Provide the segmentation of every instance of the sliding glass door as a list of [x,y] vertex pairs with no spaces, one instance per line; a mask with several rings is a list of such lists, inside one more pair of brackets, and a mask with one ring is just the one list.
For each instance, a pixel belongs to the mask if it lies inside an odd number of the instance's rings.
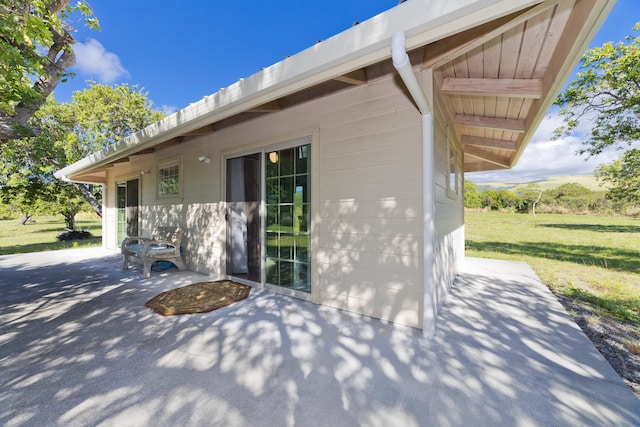
[[227,275],[264,284],[268,287],[307,294],[311,292],[310,214],[311,200],[310,182],[311,178],[310,144],[296,146],[226,159],[226,186],[227,256],[226,263]]

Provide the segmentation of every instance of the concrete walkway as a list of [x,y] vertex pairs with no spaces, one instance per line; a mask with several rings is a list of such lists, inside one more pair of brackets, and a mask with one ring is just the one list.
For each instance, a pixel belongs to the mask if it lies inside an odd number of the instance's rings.
[[162,290],[212,278],[187,272],[152,273],[152,279],[143,282],[140,271],[120,271],[120,256],[95,249],[0,257],[0,425],[7,426],[291,426],[461,426],[640,425],[640,402],[619,378],[526,264],[470,258],[442,310],[435,339],[427,341],[411,330],[254,289],[248,299],[208,314],[161,317],[142,305]]

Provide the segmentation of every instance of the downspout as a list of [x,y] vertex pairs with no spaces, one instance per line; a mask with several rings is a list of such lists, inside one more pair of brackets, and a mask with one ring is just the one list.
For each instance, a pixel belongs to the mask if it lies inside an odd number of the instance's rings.
[[423,315],[422,324],[424,336],[431,338],[435,333],[436,309],[435,287],[433,271],[434,256],[433,247],[433,239],[435,230],[434,223],[434,181],[433,176],[434,166],[433,117],[432,111],[426,96],[416,77],[406,50],[406,38],[404,32],[395,32],[391,40],[391,48],[393,64],[417,106],[422,118],[422,160],[423,168],[422,173],[423,197]]

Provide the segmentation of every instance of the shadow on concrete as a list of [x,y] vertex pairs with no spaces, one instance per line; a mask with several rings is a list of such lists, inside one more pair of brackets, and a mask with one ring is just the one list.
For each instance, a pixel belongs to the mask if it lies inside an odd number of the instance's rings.
[[470,259],[442,309],[436,337],[429,342],[413,330],[254,289],[248,299],[210,313],[163,317],[144,307],[145,301],[164,290],[209,278],[189,272],[152,273],[151,280],[141,280],[140,270],[120,271],[120,258],[93,249],[0,257],[0,424],[15,426],[48,425],[134,425],[138,426],[201,425],[268,426],[301,425],[309,426],[536,425],[640,425],[640,402],[618,377],[559,304],[525,264]]

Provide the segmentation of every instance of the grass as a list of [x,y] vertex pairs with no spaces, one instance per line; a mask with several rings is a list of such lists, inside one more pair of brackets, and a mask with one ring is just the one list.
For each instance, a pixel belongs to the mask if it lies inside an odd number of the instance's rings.
[[568,215],[533,215],[469,211],[465,213],[466,228],[466,252],[468,256],[524,261],[530,265],[549,288],[572,299],[588,304],[601,314],[610,315],[640,327],[640,219]]
[[56,239],[57,235],[65,231],[65,222],[61,216],[35,216],[33,221],[21,226],[19,219],[0,219],[0,255],[34,252],[82,247],[101,246],[102,225],[101,219],[95,216],[86,214],[78,214],[76,221],[76,228],[88,231],[94,236],[90,239],[60,242]]
[[640,355],[640,345],[637,344],[629,341],[624,341],[623,344],[625,348],[635,355],[638,356]]

